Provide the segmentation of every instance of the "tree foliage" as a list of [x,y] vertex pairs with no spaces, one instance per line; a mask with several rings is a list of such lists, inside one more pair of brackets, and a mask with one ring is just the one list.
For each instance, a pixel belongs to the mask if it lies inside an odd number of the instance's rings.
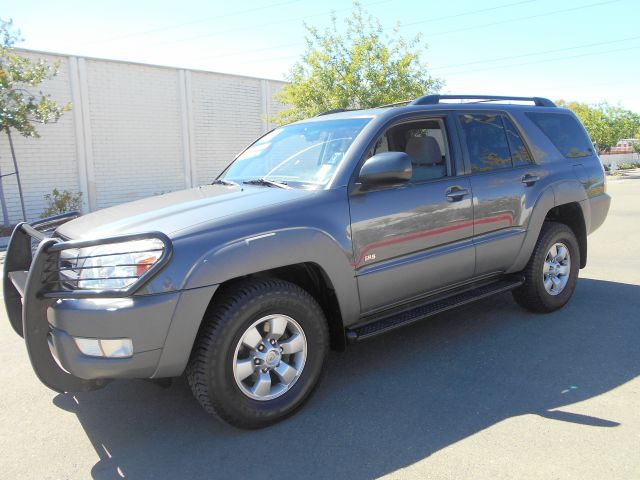
[[7,21],[0,19],[0,85],[0,130],[14,129],[21,134],[28,137],[39,137],[35,125],[39,123],[48,123],[57,121],[64,112],[70,109],[70,104],[60,105],[48,95],[38,88],[41,84],[57,75],[58,71],[58,64],[51,65],[43,60],[35,60],[16,54],[12,48],[15,42],[20,40],[19,32],[15,31],[11,20]]
[[71,108],[70,104],[60,105],[39,88],[41,84],[57,75],[58,71],[58,64],[50,65],[43,60],[35,60],[16,54],[13,47],[16,42],[21,41],[20,32],[14,28],[12,20],[6,21],[0,18],[0,130],[5,132],[9,144],[14,168],[14,172],[2,175],[0,171],[0,202],[5,227],[9,224],[7,204],[1,179],[9,175],[15,175],[19,194],[23,218],[26,222],[26,211],[16,153],[12,137],[13,129],[25,137],[39,137],[35,125],[48,123],[57,121],[63,113]]
[[594,105],[576,102],[565,102],[561,100],[556,103],[573,111],[583,124],[596,147],[599,153],[606,153],[622,139],[627,138],[633,138],[640,135],[640,114],[622,108],[617,106],[612,106],[606,103],[602,103]]
[[41,215],[43,217],[47,217],[80,210],[82,193],[74,193],[67,190],[60,191],[56,188],[54,188],[51,194],[45,194],[44,198],[48,205]]
[[400,34],[398,26],[389,34],[385,33],[380,22],[364,11],[358,1],[354,1],[351,16],[344,20],[345,27],[344,31],[339,27],[337,17],[333,14],[330,26],[323,31],[307,24],[306,51],[294,65],[287,76],[288,83],[280,93],[278,100],[290,107],[276,115],[275,120],[280,123],[286,123],[315,115],[333,109],[365,108],[412,99],[430,93],[437,92],[443,84],[441,80],[430,76],[421,58],[427,47],[421,44],[420,35],[406,41]]

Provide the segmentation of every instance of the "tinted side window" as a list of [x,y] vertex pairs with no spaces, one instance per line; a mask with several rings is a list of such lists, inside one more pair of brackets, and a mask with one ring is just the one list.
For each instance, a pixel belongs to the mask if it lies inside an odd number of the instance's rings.
[[514,166],[527,165],[533,162],[529,152],[519,134],[515,126],[508,117],[502,115],[503,120],[511,153],[512,162]]
[[504,168],[512,167],[511,154],[500,114],[462,114],[460,119],[470,159],[472,173],[478,173],[491,171]]
[[589,156],[594,154],[593,148],[591,142],[575,118],[568,114],[529,112],[525,113],[549,139],[560,152],[567,158],[575,158]]

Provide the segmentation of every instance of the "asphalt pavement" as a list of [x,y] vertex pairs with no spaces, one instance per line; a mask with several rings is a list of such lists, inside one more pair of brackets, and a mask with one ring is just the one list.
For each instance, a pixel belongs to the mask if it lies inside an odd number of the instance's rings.
[[313,398],[296,416],[262,431],[239,431],[207,416],[192,397],[184,379],[179,379],[168,389],[143,381],[119,381],[98,392],[59,395],[40,384],[32,372],[23,341],[12,332],[3,309],[0,315],[0,385],[0,477],[9,479],[232,478],[276,479],[318,478],[358,480],[385,476],[402,479],[640,479],[640,179],[611,180],[612,210],[605,225],[590,237],[588,267],[583,270],[573,299],[562,311],[540,316],[520,309],[507,294],[471,305],[330,355],[325,376]]

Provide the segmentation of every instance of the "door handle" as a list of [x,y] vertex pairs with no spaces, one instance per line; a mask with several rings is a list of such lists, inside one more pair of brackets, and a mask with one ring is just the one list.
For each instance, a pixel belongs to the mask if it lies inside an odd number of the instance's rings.
[[469,194],[468,190],[458,186],[454,186],[447,189],[445,194],[448,200],[453,202],[454,201],[459,201],[465,196]]
[[527,174],[523,176],[521,180],[523,184],[527,186],[531,186],[533,185],[540,180],[540,177],[536,175]]

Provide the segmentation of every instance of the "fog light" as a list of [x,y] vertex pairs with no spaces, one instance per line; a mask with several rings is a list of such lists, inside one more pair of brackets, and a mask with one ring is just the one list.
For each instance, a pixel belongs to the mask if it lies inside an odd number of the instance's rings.
[[131,357],[133,353],[133,348],[131,339],[124,338],[126,339],[104,339],[100,340],[100,344],[103,352],[106,357],[115,358],[120,358]]
[[94,356],[99,357],[103,356],[102,350],[101,350],[98,339],[80,338],[74,338],[76,344],[82,353],[89,356]]
[[133,349],[132,340],[127,338],[119,339],[102,339],[80,338],[74,337],[74,341],[82,353],[88,356],[98,357],[121,358],[131,357],[133,354]]

